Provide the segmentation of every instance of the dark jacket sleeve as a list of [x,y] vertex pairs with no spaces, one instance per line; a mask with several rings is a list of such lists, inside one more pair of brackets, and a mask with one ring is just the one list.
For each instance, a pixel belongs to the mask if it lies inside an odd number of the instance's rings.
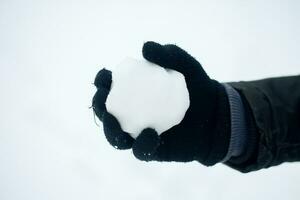
[[278,165],[284,162],[289,162],[300,161],[300,75],[296,76],[271,78],[254,81],[249,81],[233,82],[229,84],[238,91],[242,98],[244,106],[245,106],[248,132],[248,141],[246,150],[241,156],[232,158],[224,163],[227,165],[235,169],[245,173]]

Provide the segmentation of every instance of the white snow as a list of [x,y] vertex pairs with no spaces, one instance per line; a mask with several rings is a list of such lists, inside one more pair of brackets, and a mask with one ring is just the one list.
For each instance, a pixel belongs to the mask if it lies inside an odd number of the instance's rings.
[[174,70],[169,69],[167,70],[157,65],[145,60],[138,60],[131,58],[126,58],[117,66],[112,71],[112,83],[111,90],[107,98],[106,103],[107,110],[117,118],[123,130],[129,133],[134,139],[140,134],[142,130],[149,127],[155,129],[160,134],[177,124],[181,122],[189,106],[189,95],[184,76],[180,73]]

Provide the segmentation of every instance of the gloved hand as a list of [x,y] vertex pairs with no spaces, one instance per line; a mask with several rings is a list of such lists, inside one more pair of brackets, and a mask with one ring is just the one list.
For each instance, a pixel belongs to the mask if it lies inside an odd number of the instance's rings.
[[115,148],[122,149],[127,149],[132,148],[134,154],[138,159],[148,161],[152,160],[163,161],[177,161],[184,162],[196,160],[207,166],[213,165],[221,161],[226,155],[229,146],[230,134],[230,110],[227,95],[224,86],[215,80],[209,78],[201,66],[199,62],[182,49],[172,44],[163,45],[153,42],[146,42],[143,47],[143,57],[149,61],[165,68],[176,70],[184,75],[188,91],[189,91],[190,105],[182,121],[158,136],[155,130],[150,127],[143,130],[141,134],[135,139],[122,130],[118,120],[106,110],[105,103],[107,96],[109,93],[112,80],[112,75],[110,71],[105,69],[100,70],[95,79],[95,84],[97,90],[92,103],[94,111],[98,118],[103,122],[104,132],[107,139]]

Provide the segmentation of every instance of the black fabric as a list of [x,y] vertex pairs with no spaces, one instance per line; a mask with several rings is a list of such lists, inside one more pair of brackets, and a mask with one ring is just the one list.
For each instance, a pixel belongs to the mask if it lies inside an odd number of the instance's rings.
[[150,128],[148,128],[143,130],[134,143],[133,147],[133,152],[136,158],[140,159],[141,160],[149,161],[155,159],[154,155],[155,156],[157,149],[160,145],[160,138],[154,129]]
[[216,164],[224,158],[228,150],[230,135],[230,115],[229,104],[225,89],[223,85],[214,80],[210,79],[201,66],[199,62],[182,49],[173,44],[163,45],[153,42],[146,42],[143,47],[143,55],[145,59],[167,69],[173,69],[183,74],[188,88],[190,99],[190,105],[181,123],[162,133],[159,137],[152,127],[145,127],[145,129],[135,140],[130,137],[128,133],[122,131],[117,119],[107,112],[105,108],[105,104],[106,98],[109,92],[111,81],[111,73],[104,71],[100,71],[96,77],[95,84],[98,90],[93,99],[93,107],[96,114],[103,122],[104,131],[107,139],[115,147],[121,149],[127,149],[132,147],[134,155],[141,160],[148,161],[152,160],[163,161],[175,161],[186,162],[196,160],[205,165],[210,166]]
[[215,80],[211,80],[205,72],[199,62],[183,50],[175,45],[170,44],[166,45],[161,45],[154,42],[146,42],[143,48],[143,55],[145,59],[156,64],[168,69],[173,69],[180,72],[184,75],[189,93],[190,97],[190,106],[186,113],[184,118],[180,124],[172,128],[160,135],[162,143],[158,148],[155,160],[166,161],[188,161],[197,160],[203,164],[209,166],[215,164],[225,157],[229,145],[230,131],[230,116],[228,99],[224,87]]
[[111,71],[107,70],[104,68],[98,72],[95,79],[94,83],[95,87],[96,85],[97,91],[93,98],[92,105],[94,111],[98,118],[102,121],[103,119],[103,115],[106,110],[105,104],[107,96],[108,96],[110,89],[112,81],[112,76]]
[[300,161],[300,75],[296,76],[272,78],[254,81],[229,83],[232,86],[240,93],[246,106],[248,122],[249,140],[246,153],[236,158],[233,158],[226,162],[227,165],[242,172],[249,172],[278,165],[284,162],[289,162]]
[[107,139],[110,143],[112,145],[116,148],[119,149],[128,149],[132,147],[134,139],[133,141],[133,139],[130,135],[122,130],[119,123],[115,117],[108,112],[106,110],[103,115],[103,127],[105,135]]
[[94,112],[99,119],[103,122],[103,127],[106,138],[112,146],[113,146],[118,149],[128,149],[132,147],[133,142],[133,138],[127,133],[123,131],[122,130],[120,125],[117,119],[106,110],[106,108],[105,103],[111,87],[112,79],[112,75],[110,71],[103,68],[104,69],[100,70],[96,76],[94,83],[97,88],[97,91],[93,98],[92,103],[92,105]]

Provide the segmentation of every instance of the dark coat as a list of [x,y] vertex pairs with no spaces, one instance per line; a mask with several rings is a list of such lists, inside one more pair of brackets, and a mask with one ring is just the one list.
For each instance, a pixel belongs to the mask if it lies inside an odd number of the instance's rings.
[[232,158],[228,161],[225,164],[244,173],[278,165],[284,162],[289,162],[300,161],[300,74],[299,76],[295,76],[272,78],[254,81],[245,81],[228,83],[239,92],[241,96],[246,109],[246,116],[248,124],[249,135],[247,148],[244,154],[236,158]]

